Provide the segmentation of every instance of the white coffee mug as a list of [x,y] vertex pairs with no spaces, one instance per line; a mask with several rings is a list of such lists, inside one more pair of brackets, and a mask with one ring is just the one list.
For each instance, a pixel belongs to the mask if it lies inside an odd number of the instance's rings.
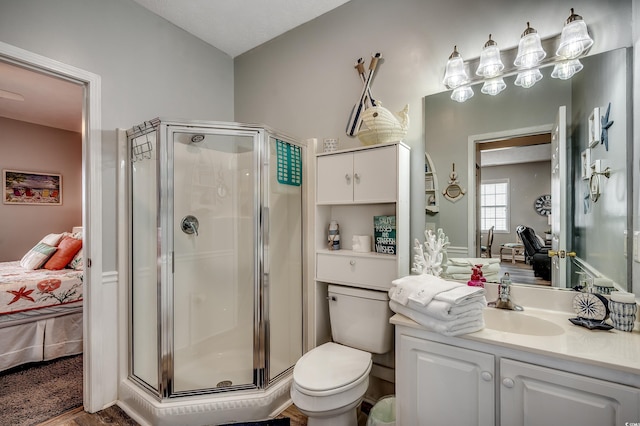
[[352,238],[352,250],[355,252],[363,252],[361,253],[371,252],[371,236],[367,235],[354,235]]

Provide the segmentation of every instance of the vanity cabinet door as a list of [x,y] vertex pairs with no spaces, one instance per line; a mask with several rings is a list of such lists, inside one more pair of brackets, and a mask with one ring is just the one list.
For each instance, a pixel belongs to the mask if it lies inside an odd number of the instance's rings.
[[396,424],[401,425],[449,426],[453,425],[478,426],[495,425],[495,407],[494,356],[484,353],[433,342],[398,333],[396,337]]
[[501,426],[516,426],[520,425],[535,426],[561,425],[566,426],[608,426],[623,425],[627,422],[637,422],[640,418],[640,390],[627,386],[507,359],[501,359],[500,364],[501,377],[500,390]]

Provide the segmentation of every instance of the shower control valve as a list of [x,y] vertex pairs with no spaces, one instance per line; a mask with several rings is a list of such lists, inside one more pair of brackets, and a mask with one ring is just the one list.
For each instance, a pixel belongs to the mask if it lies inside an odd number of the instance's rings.
[[182,219],[181,224],[181,228],[183,232],[190,235],[193,234],[198,235],[198,231],[199,223],[198,219],[194,216],[188,215]]

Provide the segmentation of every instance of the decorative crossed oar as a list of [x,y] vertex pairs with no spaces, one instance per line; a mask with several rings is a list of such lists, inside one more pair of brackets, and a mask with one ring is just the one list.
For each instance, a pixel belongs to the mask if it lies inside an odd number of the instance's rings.
[[370,99],[370,83],[376,68],[378,62],[381,57],[381,53],[376,53],[372,56],[369,68],[369,72],[366,78],[364,86],[361,93],[359,102],[353,107],[352,112],[347,125],[346,132],[348,136],[354,136],[357,132],[361,122],[361,114],[366,107],[366,100],[368,96]]

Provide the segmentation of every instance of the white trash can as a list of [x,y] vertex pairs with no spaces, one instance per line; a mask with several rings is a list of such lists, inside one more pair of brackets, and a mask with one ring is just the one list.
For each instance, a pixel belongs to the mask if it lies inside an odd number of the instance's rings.
[[396,416],[395,403],[395,396],[392,395],[383,397],[374,405],[370,411],[367,422],[367,426],[396,426],[395,418]]

